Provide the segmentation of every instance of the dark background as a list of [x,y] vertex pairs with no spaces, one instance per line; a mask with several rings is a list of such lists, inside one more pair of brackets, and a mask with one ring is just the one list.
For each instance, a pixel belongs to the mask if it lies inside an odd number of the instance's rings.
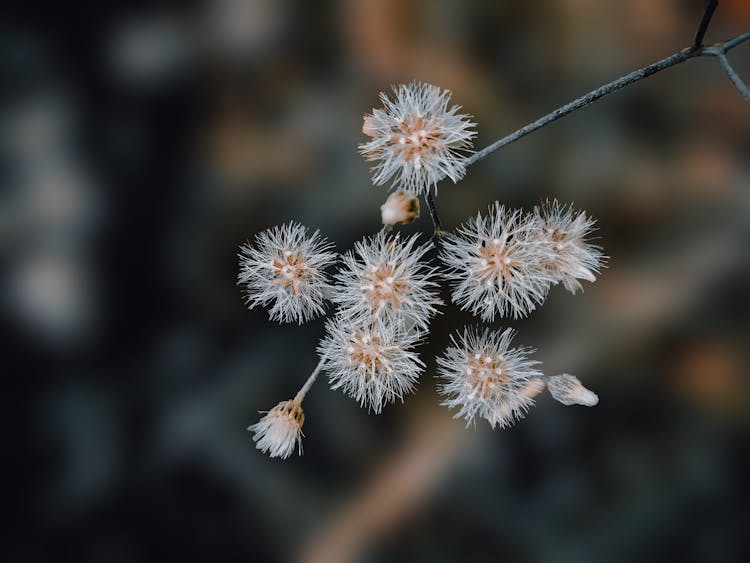
[[[438,204],[449,229],[495,200],[529,208],[547,196],[575,203],[599,219],[600,242],[611,259],[600,280],[575,297],[556,287],[541,310],[516,323],[518,343],[537,347],[546,373],[575,373],[601,396],[597,408],[565,407],[543,396],[526,420],[505,431],[465,427],[437,403],[433,359],[470,318],[449,304],[421,350],[427,366],[417,393],[375,417],[320,381],[305,400],[305,456],[283,462],[258,453],[246,429],[264,411],[295,393],[315,364],[322,319],[302,326],[270,324],[262,310],[246,311],[236,284],[238,246],[261,229],[293,219],[320,230],[342,250],[377,228],[386,190],[371,187],[367,165],[357,153],[362,117],[390,85],[418,78],[453,90],[454,100],[477,118],[479,148],[593,87],[689,45],[704,7],[700,0],[570,0],[527,2],[223,0],[215,2],[4,4],[0,21],[0,245],[3,346],[3,562],[243,561],[746,561],[750,558],[748,306],[750,187],[750,109],[712,58],[692,60],[647,79],[512,144],[469,170],[463,183],[440,185]],[[750,4],[743,0],[722,0],[705,41],[720,41],[750,28]],[[737,71],[750,80],[750,43],[730,53]],[[428,216],[405,230],[431,230]]]

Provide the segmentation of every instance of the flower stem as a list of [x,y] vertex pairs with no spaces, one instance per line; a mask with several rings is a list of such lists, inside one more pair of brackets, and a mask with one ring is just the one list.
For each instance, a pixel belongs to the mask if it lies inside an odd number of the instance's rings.
[[295,396],[293,400],[301,403],[304,399],[307,393],[313,384],[316,380],[318,375],[322,369],[325,363],[326,358],[322,357],[314,370],[308,378],[302,387]]
[[427,204],[433,224],[434,228],[433,240],[438,241],[445,233],[442,227],[442,225],[432,192],[429,190],[425,196],[425,200]]

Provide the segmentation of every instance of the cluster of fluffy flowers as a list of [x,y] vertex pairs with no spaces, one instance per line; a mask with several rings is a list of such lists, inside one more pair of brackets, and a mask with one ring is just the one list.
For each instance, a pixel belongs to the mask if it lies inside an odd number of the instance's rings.
[[[456,182],[464,173],[474,126],[453,106],[448,108],[450,93],[429,85],[415,83],[395,89],[396,100],[381,95],[385,107],[366,116],[363,131],[373,139],[360,147],[366,158],[377,161],[373,181],[379,185],[394,177],[394,184],[407,190],[393,193],[382,208],[385,229],[356,243],[353,249],[339,257],[325,238],[294,222],[263,231],[241,248],[239,282],[244,288],[248,307],[265,306],[272,321],[302,323],[324,314],[329,303],[334,308],[318,347],[319,364],[294,399],[281,402],[250,428],[259,449],[273,457],[287,458],[296,449],[302,452],[303,398],[321,370],[326,370],[332,390],[340,389],[373,413],[412,392],[425,366],[416,349],[429,333],[429,324],[441,305],[439,280],[449,281],[452,303],[487,322],[497,317],[524,317],[544,301],[551,286],[561,283],[574,294],[581,288],[581,280],[594,281],[603,261],[601,249],[588,242],[595,223],[589,216],[553,200],[526,213],[495,204],[441,239],[438,267],[425,256],[436,247],[430,242],[420,243],[419,234],[407,237],[388,232],[393,225],[408,222],[419,214],[418,194],[425,194],[445,176]],[[530,359],[533,349],[510,347],[514,331],[474,327],[458,332],[443,355],[437,359],[440,388],[445,404],[470,424],[482,417],[494,428],[507,426],[522,417],[545,387],[561,403],[594,405],[599,399],[571,375],[545,377],[538,369],[539,362]]]
[[526,316],[544,301],[551,285],[562,283],[572,294],[582,287],[579,280],[595,281],[602,259],[601,248],[586,242],[596,223],[583,212],[577,212],[571,207],[565,207],[554,201],[535,208],[531,213],[509,209],[496,202],[489,209],[487,215],[478,214],[458,228],[456,232],[445,234],[441,257],[448,269],[447,276],[452,283],[452,295],[454,303],[487,321],[493,321],[496,316],[519,318]]

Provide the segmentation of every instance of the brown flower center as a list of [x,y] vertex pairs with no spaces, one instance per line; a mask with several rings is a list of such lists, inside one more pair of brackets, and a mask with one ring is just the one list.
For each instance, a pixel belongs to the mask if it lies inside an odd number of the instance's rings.
[[364,291],[364,297],[370,308],[374,310],[385,307],[389,307],[392,309],[399,309],[404,301],[405,296],[409,289],[409,285],[403,277],[395,275],[395,264],[390,262],[376,266],[372,266],[362,281],[362,288]]
[[280,286],[295,295],[300,294],[302,285],[308,282],[312,274],[307,265],[304,256],[298,253],[287,251],[283,255],[274,259],[272,265],[274,276],[272,283]]
[[476,394],[486,398],[491,396],[497,391],[498,387],[508,382],[510,379],[505,373],[504,365],[501,358],[493,355],[491,350],[485,350],[477,353],[467,359],[465,378]]
[[349,343],[348,350],[350,361],[355,364],[359,370],[366,371],[388,372],[392,371],[390,363],[384,355],[382,341],[377,335],[365,334],[359,331],[355,331]]
[[509,246],[506,238],[496,239],[483,241],[478,250],[480,255],[479,257],[472,257],[472,261],[476,263],[475,267],[488,285],[492,284],[496,279],[498,286],[502,287],[503,281],[510,281],[516,274],[516,270],[520,265],[520,261],[513,259],[509,252]]
[[395,152],[408,162],[413,162],[417,169],[422,168],[422,158],[433,154],[444,146],[444,141],[442,133],[435,123],[425,119],[421,116],[413,116],[400,123],[401,132],[391,135],[390,140],[395,147]]

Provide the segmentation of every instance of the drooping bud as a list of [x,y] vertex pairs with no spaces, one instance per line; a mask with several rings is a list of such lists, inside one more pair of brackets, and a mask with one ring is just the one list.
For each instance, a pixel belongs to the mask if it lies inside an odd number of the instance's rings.
[[554,399],[565,405],[570,405],[577,404],[587,406],[594,406],[599,402],[599,398],[595,393],[584,387],[576,377],[568,374],[560,375],[549,377],[547,381],[547,388]]
[[288,458],[296,448],[301,456],[302,452],[302,436],[301,429],[304,423],[304,413],[300,401],[292,400],[279,403],[272,409],[257,423],[247,428],[254,433],[253,439],[256,443],[256,447],[264,453],[268,453],[272,457]]

